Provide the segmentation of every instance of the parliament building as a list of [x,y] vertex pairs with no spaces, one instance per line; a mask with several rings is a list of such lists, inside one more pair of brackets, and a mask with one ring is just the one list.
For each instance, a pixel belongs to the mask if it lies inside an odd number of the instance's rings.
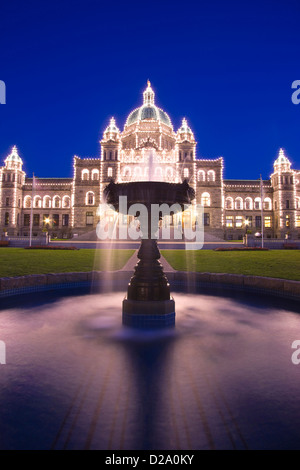
[[[181,126],[175,133],[171,120],[166,112],[156,106],[154,92],[149,81],[143,95],[143,104],[128,115],[123,131],[119,130],[113,117],[102,135],[100,155],[93,158],[82,158],[74,155],[74,177],[64,178],[28,178],[23,170],[23,162],[18,153],[17,147],[13,147],[0,170],[0,221],[1,231],[11,236],[28,236],[31,228],[33,237],[47,231],[54,237],[61,238],[84,237],[93,232],[102,214],[99,210],[105,186],[112,180],[119,182],[155,180],[153,181],[181,182],[186,179],[194,189],[196,196],[195,203],[203,205],[205,240],[224,240],[241,239],[246,232],[259,235],[263,230],[265,238],[300,238],[300,170],[291,169],[291,163],[281,148],[275,160],[273,172],[269,180],[232,180],[223,178],[223,158],[207,159],[197,156],[196,143],[193,132],[184,118]],[[188,212],[170,216],[170,222],[174,224],[183,223],[193,214]],[[116,218],[117,214],[112,210],[106,217]]]

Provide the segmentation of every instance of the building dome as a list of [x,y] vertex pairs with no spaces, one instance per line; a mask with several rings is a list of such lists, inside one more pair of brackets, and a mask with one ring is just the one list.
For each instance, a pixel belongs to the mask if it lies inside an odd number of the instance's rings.
[[15,145],[12,149],[11,153],[9,154],[5,160],[6,166],[9,167],[16,164],[19,166],[20,164],[21,166],[23,165],[23,161],[22,160],[18,154],[18,151],[16,146]]
[[287,157],[285,156],[284,151],[282,148],[280,148],[278,156],[274,163],[274,167],[276,171],[277,170],[280,168],[282,171],[286,171],[290,170],[291,164],[291,163]]
[[103,135],[105,140],[112,140],[114,141],[119,139],[119,136],[120,132],[116,124],[114,117],[112,117],[108,126],[105,130]]
[[191,129],[188,125],[186,118],[183,118],[181,127],[178,129],[177,134],[177,140],[178,142],[189,141],[194,141],[194,137],[193,133]]
[[168,126],[172,128],[172,124],[168,114],[154,104],[154,93],[152,89],[149,81],[148,81],[146,90],[143,93],[144,101],[142,106],[132,111],[127,118],[126,125],[129,126],[139,121],[148,120],[152,120],[159,121]]

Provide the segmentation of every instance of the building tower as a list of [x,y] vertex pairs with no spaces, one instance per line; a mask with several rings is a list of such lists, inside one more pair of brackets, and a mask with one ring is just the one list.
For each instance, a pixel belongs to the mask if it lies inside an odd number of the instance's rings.
[[25,173],[22,169],[23,162],[18,153],[17,147],[15,145],[5,160],[5,166],[0,171],[0,183],[1,205],[0,224],[4,226],[4,230],[11,236],[19,234],[19,228],[21,224],[22,196],[22,189],[25,182]]
[[294,192],[294,170],[291,169],[291,163],[285,155],[284,150],[280,148],[278,156],[274,163],[274,171],[271,177],[271,181],[274,192],[273,197],[274,225],[274,234],[276,238],[288,238],[293,237],[295,229],[296,200]]

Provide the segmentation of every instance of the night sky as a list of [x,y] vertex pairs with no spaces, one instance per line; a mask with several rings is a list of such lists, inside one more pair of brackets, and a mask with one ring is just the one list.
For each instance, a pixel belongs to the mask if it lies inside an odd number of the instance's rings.
[[114,116],[121,131],[130,111],[142,103],[142,93],[149,78],[156,95],[156,104],[168,113],[176,132],[183,117],[187,118],[197,141],[197,157],[210,158],[225,157],[225,178],[244,179],[268,178],[272,171],[272,165],[280,147],[284,148],[293,168],[300,169],[300,106],[292,103],[292,82],[300,78],[300,0],[270,1],[168,1],[95,1],[89,0],[55,1],[32,1],[0,0],[0,80],[5,80],[7,91],[7,105],[0,105],[0,153],[1,165],[13,145],[17,145],[28,176],[49,177],[69,177],[73,175],[73,154],[83,157],[99,157],[99,141],[110,117]]

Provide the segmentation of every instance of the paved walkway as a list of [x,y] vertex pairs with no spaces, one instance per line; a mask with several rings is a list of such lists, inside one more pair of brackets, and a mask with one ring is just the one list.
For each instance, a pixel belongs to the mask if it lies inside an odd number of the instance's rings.
[[[131,272],[135,269],[134,268],[138,261],[138,257],[137,256],[138,250],[135,251],[135,252],[127,262],[121,270],[122,271],[129,271]],[[170,272],[174,272],[177,271],[172,268],[172,267],[162,255],[161,256],[160,261],[163,267],[165,273]]]

